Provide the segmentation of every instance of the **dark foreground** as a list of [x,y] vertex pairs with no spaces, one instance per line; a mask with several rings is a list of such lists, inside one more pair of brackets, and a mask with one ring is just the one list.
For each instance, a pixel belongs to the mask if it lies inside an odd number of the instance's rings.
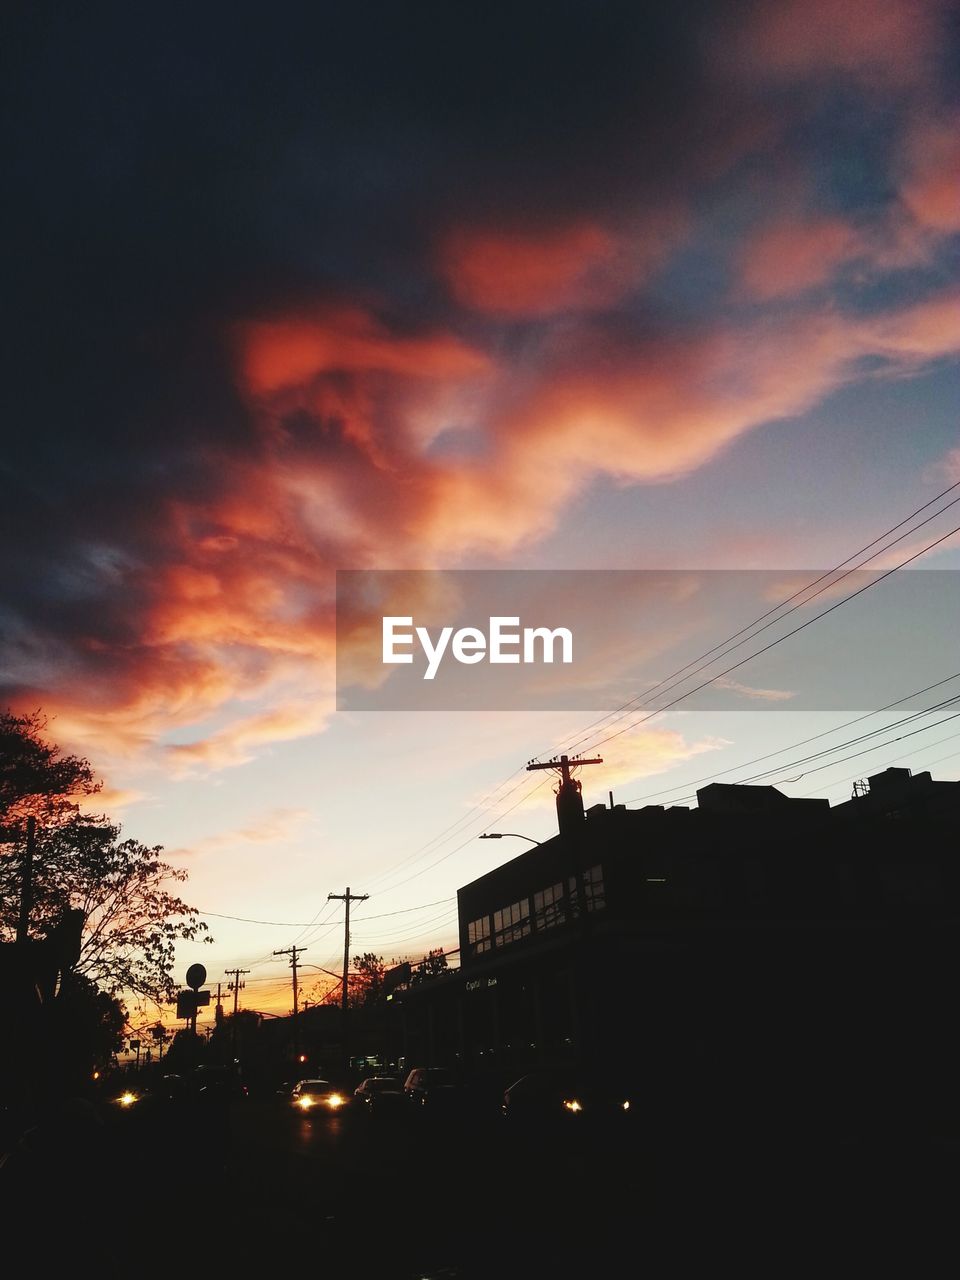
[[353,1111],[302,1116],[277,1098],[105,1115],[81,1111],[52,1125],[3,1180],[8,1242],[23,1241],[37,1275],[92,1273],[102,1277],[197,1274],[248,1277],[315,1274],[345,1278],[621,1276],[726,1272],[772,1276],[790,1272],[849,1274],[880,1263],[922,1274],[952,1236],[959,1187],[957,1143],[884,1128],[857,1140],[785,1130],[775,1118],[746,1130],[730,1116],[659,1125],[639,1114],[600,1130],[569,1122],[547,1127],[514,1127],[492,1108],[478,1113],[424,1115],[409,1107],[384,1117]]

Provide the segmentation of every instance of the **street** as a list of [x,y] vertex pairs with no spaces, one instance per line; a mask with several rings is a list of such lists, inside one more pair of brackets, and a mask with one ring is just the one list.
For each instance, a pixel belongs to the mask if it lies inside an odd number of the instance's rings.
[[6,1170],[4,1205],[34,1243],[51,1273],[72,1265],[81,1252],[102,1276],[165,1275],[184,1266],[242,1278],[311,1272],[366,1280],[615,1275],[682,1275],[735,1266],[738,1274],[777,1275],[790,1265],[829,1271],[902,1256],[915,1269],[926,1252],[933,1256],[952,1224],[958,1186],[957,1143],[887,1137],[864,1145],[788,1140],[772,1125],[748,1138],[722,1117],[710,1137],[675,1122],[668,1132],[650,1122],[591,1130],[572,1117],[549,1129],[515,1128],[494,1109],[430,1115],[406,1104],[378,1117],[360,1106],[301,1115],[283,1097],[263,1095],[230,1102],[133,1108],[96,1117],[92,1108],[60,1114],[31,1145],[32,1155]]
[[647,1137],[639,1125],[618,1134],[564,1128],[553,1133],[512,1132],[497,1114],[427,1117],[410,1112],[386,1119],[355,1112],[300,1116],[278,1099],[259,1099],[235,1106],[228,1151],[220,1163],[201,1155],[193,1193],[205,1207],[181,1233],[192,1258],[236,1275],[256,1276],[311,1263],[328,1275],[406,1280],[416,1277],[526,1277],[607,1274],[681,1274],[690,1268],[730,1263],[758,1275],[793,1262],[854,1258],[901,1248],[916,1258],[951,1220],[951,1188],[956,1188],[956,1149],[879,1148],[866,1151],[812,1147],[800,1155],[759,1138],[739,1144],[729,1136],[715,1143]]

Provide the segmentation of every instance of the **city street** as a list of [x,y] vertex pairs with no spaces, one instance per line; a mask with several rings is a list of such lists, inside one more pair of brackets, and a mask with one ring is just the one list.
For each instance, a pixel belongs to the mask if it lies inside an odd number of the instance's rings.
[[238,1110],[228,1180],[251,1205],[261,1242],[269,1239],[264,1258],[295,1257],[308,1238],[328,1261],[336,1257],[341,1274],[393,1277],[539,1274],[590,1251],[596,1259],[598,1245],[630,1237],[650,1214],[649,1168],[625,1146],[566,1140],[537,1145],[527,1136],[513,1135],[497,1114],[466,1118],[442,1117],[432,1120],[413,1114],[384,1120],[360,1114],[303,1117],[286,1113],[280,1104],[258,1101]]
[[393,1113],[376,1116],[360,1106],[299,1114],[285,1097],[261,1097],[151,1105],[148,1096],[126,1109],[71,1108],[55,1114],[11,1170],[4,1200],[13,1220],[40,1246],[51,1272],[72,1265],[80,1247],[102,1277],[166,1276],[183,1265],[215,1275],[259,1276],[302,1275],[304,1266],[329,1277],[412,1280],[613,1275],[684,1275],[735,1267],[738,1274],[780,1275],[787,1266],[847,1270],[886,1259],[936,1257],[953,1223],[958,1183],[957,1143],[888,1135],[863,1143],[787,1140],[772,1117],[766,1132],[740,1133],[733,1118],[716,1116],[711,1136],[675,1122],[670,1133],[654,1122],[588,1129],[573,1115],[547,1127],[516,1127],[492,1108],[432,1115],[401,1100]]
[[[226,1148],[208,1137],[222,1133],[214,1117],[190,1116],[184,1150],[182,1116],[170,1115],[159,1128],[167,1143],[141,1127],[130,1130],[129,1158],[111,1148],[105,1184],[117,1186],[117,1166],[138,1170],[101,1256],[103,1274],[125,1274],[129,1258],[138,1258],[138,1274],[167,1274],[170,1252],[218,1274],[256,1275],[300,1274],[304,1264],[330,1277],[441,1278],[685,1274],[693,1267],[732,1265],[752,1274],[776,1272],[789,1263],[866,1258],[903,1248],[915,1255],[930,1248],[951,1219],[957,1165],[955,1149],[807,1150],[801,1158],[762,1141],[691,1144],[689,1138],[646,1140],[640,1126],[616,1137],[563,1126],[550,1135],[513,1131],[496,1113],[429,1120],[409,1109],[388,1120],[353,1111],[300,1116],[281,1098],[259,1098],[235,1104]],[[77,1206],[82,1218],[106,1203],[103,1190]],[[144,1257],[144,1245],[156,1238],[161,1252]]]

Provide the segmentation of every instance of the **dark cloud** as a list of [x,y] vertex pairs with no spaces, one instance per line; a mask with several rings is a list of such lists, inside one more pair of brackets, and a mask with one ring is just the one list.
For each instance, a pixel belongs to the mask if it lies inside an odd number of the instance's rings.
[[[622,446],[629,475],[663,474],[710,454],[689,409],[655,388],[654,359],[664,342],[692,386],[750,243],[785,243],[801,265],[779,276],[750,259],[760,295],[825,283],[829,274],[804,268],[822,216],[845,217],[868,204],[884,220],[900,199],[896,158],[907,121],[925,116],[943,59],[939,5],[856,0],[853,16],[824,10],[828,38],[806,30],[800,2],[660,5],[585,3],[133,6],[21,6],[8,26],[4,57],[7,250],[0,572],[12,642],[7,688],[39,696],[61,683],[75,701],[129,701],[143,684],[183,710],[175,670],[212,705],[232,686],[212,628],[198,641],[198,616],[216,617],[222,639],[285,654],[326,641],[321,579],[343,556],[386,554],[391,527],[408,555],[435,555],[459,502],[468,531],[503,503],[530,499],[524,483],[480,501],[490,467],[531,469],[521,436],[566,397],[585,411],[593,396],[626,441],[633,395],[671,405],[658,431],[666,463],[654,465],[649,439]],[[303,352],[287,384],[255,385],[251,335],[277,326]],[[442,428],[479,430],[513,450],[487,461],[482,449],[429,453]],[[524,525],[511,509],[500,544],[541,531],[572,488],[548,479],[544,509]],[[878,239],[832,230],[837,270],[878,255]],[[925,176],[914,198],[939,236],[937,192]],[[271,574],[289,588],[286,604],[262,605]],[[779,206],[805,214],[767,233],[761,225]],[[577,352],[575,377],[562,382],[556,352]],[[712,315],[694,314],[705,290],[689,279],[712,280]],[[723,439],[754,419],[730,414]],[[485,458],[478,478],[455,459]],[[932,253],[919,231],[913,253]]]

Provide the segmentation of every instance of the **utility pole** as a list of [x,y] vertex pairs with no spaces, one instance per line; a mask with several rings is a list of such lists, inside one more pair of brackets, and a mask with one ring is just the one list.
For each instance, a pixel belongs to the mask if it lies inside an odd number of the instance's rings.
[[[234,1003],[233,1014],[235,1020],[238,1012],[239,991],[245,986],[240,980],[241,976],[249,973],[251,971],[238,968],[226,971],[226,977],[232,976],[234,980],[231,986],[234,997]],[[217,1005],[220,1005],[220,984],[218,983]]]
[[26,843],[22,863],[20,905],[16,939],[17,943],[24,943],[28,940],[29,922],[32,905],[33,864],[35,849],[36,820],[34,816],[28,816],[26,828]]
[[[251,971],[238,968],[226,971],[226,976],[233,977],[232,989],[234,998],[233,1019],[231,1026],[231,1041],[234,1058],[238,1058],[239,1028],[237,1015],[238,1011],[239,992],[245,984],[241,983],[241,976]],[[217,1011],[222,1015],[222,1009],[220,1005],[220,983],[218,983]],[[215,1012],[215,1023],[217,1017]]]
[[527,771],[537,771],[550,770],[560,774],[560,783],[556,792],[556,800],[559,829],[561,836],[571,836],[578,840],[581,831],[584,814],[581,796],[581,783],[571,775],[582,766],[604,763],[602,758],[569,757],[565,755],[544,762],[530,761],[526,767]]
[[299,948],[295,944],[289,948],[274,951],[273,955],[291,955],[290,966],[292,970],[293,1018],[292,1024],[294,1057],[298,1058],[299,1054],[298,995],[298,980],[297,976],[298,954],[302,954],[307,948]]
[[349,1056],[347,1031],[348,1017],[348,984],[349,962],[350,932],[350,902],[361,902],[368,899],[369,894],[353,895],[348,885],[344,894],[328,894],[328,901],[333,900],[343,901],[345,905],[344,955],[341,1000],[342,1052],[349,1069]]
[[527,771],[550,770],[556,770],[561,776],[561,786],[576,785],[579,791],[579,785],[573,782],[572,775],[573,771],[585,765],[602,764],[604,759],[598,757],[594,758],[570,757],[566,755],[543,762],[529,761],[526,767]]
[[[555,794],[560,836],[568,851],[569,863],[569,923],[582,941],[588,928],[586,902],[582,900],[582,844],[585,832],[584,812],[581,795],[581,783],[571,775],[582,766],[603,763],[603,759],[561,756],[544,762],[531,761],[526,765],[527,771],[552,770],[560,774],[560,783]],[[586,998],[573,974],[569,984],[571,1034],[579,1053],[583,1052],[580,1042],[586,1008]]]

